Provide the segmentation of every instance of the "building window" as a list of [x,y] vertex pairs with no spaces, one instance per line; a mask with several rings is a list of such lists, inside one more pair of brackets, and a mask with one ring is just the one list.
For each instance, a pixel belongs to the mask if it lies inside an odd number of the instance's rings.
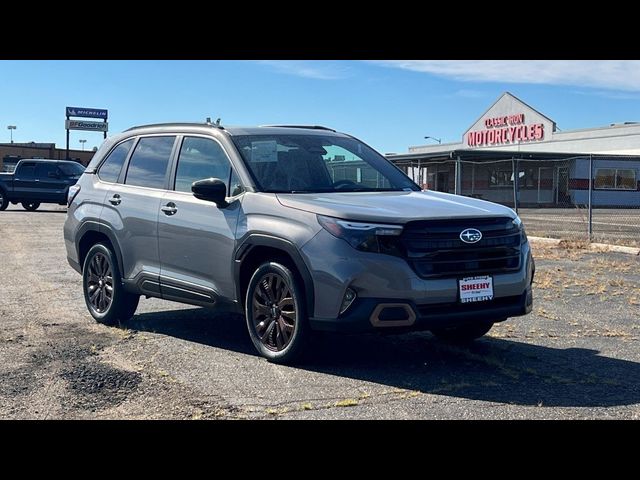
[[512,170],[491,170],[489,177],[489,187],[503,187],[512,186]]
[[631,169],[598,168],[595,175],[594,188],[597,189],[633,190],[637,190],[636,171]]
[[[489,187],[513,187],[513,172],[510,168],[509,170],[491,170],[489,176]],[[518,186],[521,188],[532,188],[537,187],[535,176],[535,170],[532,169],[519,170],[519,179]]]
[[537,182],[535,178],[535,169],[526,169],[519,172],[519,186],[522,188],[537,188]]

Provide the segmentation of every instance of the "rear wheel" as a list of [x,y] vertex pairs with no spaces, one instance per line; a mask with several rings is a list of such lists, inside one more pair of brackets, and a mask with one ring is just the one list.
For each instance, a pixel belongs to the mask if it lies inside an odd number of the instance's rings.
[[0,189],[0,211],[5,211],[9,204],[8,196],[7,198],[6,194],[2,191],[4,190]]
[[133,316],[137,308],[140,296],[132,294],[124,290],[115,255],[107,245],[98,243],[89,250],[85,259],[83,267],[83,286],[85,302],[90,313],[97,322],[109,325],[113,325],[127,321]]
[[276,262],[269,262],[260,266],[253,275],[249,283],[245,304],[245,311],[248,330],[253,344],[260,354],[272,362],[279,363],[291,363],[299,356],[309,335],[303,293],[299,283],[294,274],[287,266]]
[[432,329],[431,332],[437,337],[443,340],[454,343],[468,343],[484,335],[489,332],[493,325],[493,322],[482,322],[453,327]]
[[38,209],[40,205],[40,203],[38,202],[22,202],[21,204],[24,209],[28,211],[34,211]]

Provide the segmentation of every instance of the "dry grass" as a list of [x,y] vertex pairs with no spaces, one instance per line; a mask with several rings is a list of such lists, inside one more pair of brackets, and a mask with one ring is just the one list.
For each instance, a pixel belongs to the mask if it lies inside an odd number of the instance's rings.
[[346,399],[340,400],[335,403],[336,408],[337,407],[348,407],[357,406],[359,403],[357,399],[349,398]]
[[535,314],[538,316],[552,320],[556,321],[560,320],[560,317],[548,311],[541,307],[540,307],[535,310]]
[[558,246],[560,249],[571,250],[584,250],[588,249],[589,242],[582,240],[561,240]]
[[557,278],[550,271],[546,270],[541,270],[536,273],[534,280],[534,286],[539,289],[549,289],[555,287],[557,282]]
[[584,250],[576,249],[578,248],[570,249],[561,248],[540,244],[531,244],[532,250],[534,258],[548,260],[580,260],[583,256]]

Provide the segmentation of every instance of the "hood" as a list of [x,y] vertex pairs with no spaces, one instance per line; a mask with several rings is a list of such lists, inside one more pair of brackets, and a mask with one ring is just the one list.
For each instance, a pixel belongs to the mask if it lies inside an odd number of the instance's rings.
[[403,224],[413,220],[497,216],[507,216],[515,218],[515,213],[508,207],[478,199],[433,191],[409,192],[367,192],[300,194],[277,194],[278,199],[283,206],[328,216],[352,220],[386,223]]

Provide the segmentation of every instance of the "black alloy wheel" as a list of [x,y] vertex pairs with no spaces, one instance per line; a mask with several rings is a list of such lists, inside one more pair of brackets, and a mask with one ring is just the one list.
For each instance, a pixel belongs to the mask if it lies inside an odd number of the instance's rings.
[[289,363],[296,359],[301,352],[308,336],[307,327],[306,311],[301,288],[298,279],[290,268],[277,262],[270,262],[262,265],[255,271],[249,283],[245,304],[245,311],[249,333],[253,343],[262,356],[273,362],[282,363]]
[[116,257],[109,245],[98,243],[91,247],[83,262],[83,284],[85,303],[91,315],[97,322],[107,325],[115,325],[128,320],[134,315],[138,305],[140,296],[126,291],[123,284]]
[[2,189],[0,189],[0,211],[6,210],[7,206],[8,208],[9,202],[8,197],[5,195]]
[[262,344],[268,349],[275,352],[283,351],[290,343],[296,326],[297,314],[291,288],[280,274],[274,273],[269,273],[262,276],[254,290],[252,305],[254,326]]
[[111,305],[113,298],[113,276],[112,267],[107,257],[101,253],[96,253],[92,259],[88,266],[87,290],[89,301],[94,309],[99,313],[105,313]]

